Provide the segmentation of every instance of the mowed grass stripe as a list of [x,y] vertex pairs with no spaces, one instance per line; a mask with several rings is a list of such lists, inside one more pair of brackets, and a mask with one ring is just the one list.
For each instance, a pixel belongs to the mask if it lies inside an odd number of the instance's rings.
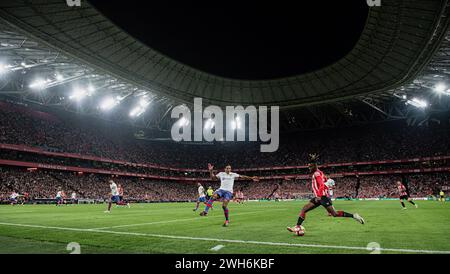
[[[450,250],[450,235],[447,231],[450,224],[450,219],[446,218],[450,212],[450,205],[431,201],[419,201],[419,209],[411,208],[402,212],[398,201],[336,201],[334,207],[351,212],[358,212],[366,219],[367,224],[363,226],[350,219],[327,217],[325,209],[319,208],[309,213],[305,225],[307,233],[305,237],[298,238],[286,232],[286,226],[295,224],[299,210],[307,201],[296,201],[292,202],[260,202],[230,205],[231,226],[227,228],[220,227],[223,222],[223,212],[219,203],[207,218],[198,217],[198,212],[193,212],[194,203],[174,204],[140,204],[127,208],[114,208],[111,214],[104,214],[105,205],[87,205],[60,207],[52,206],[26,206],[22,207],[0,206],[0,222],[14,224],[39,225],[49,227],[83,229],[104,228],[115,233],[86,233],[82,231],[55,230],[31,228],[28,229],[10,226],[0,226],[0,236],[23,238],[54,242],[63,242],[70,238],[85,245],[106,246],[121,252],[168,253],[203,253],[218,244],[216,242],[208,243],[209,239],[243,241],[248,244],[230,242],[220,253],[370,253],[365,248],[369,242],[379,242],[384,251],[395,250],[420,250],[443,251]],[[187,237],[185,240],[156,237],[146,240],[140,237],[150,237],[147,235],[157,235]],[[358,249],[332,249],[328,246],[358,247]],[[251,242],[281,243],[284,245],[257,244]],[[326,246],[320,249],[307,246]],[[24,214],[13,214],[25,211],[31,212]],[[2,252],[7,252],[8,248],[4,247]],[[41,250],[36,247],[36,254]],[[194,242],[199,238],[206,239]],[[303,248],[295,244],[302,244]],[[289,246],[283,244],[293,244]]]
[[[358,250],[372,250],[365,247],[346,246],[326,245],[305,244],[270,242],[250,241],[226,239],[205,238],[199,237],[193,237],[170,235],[152,234],[146,233],[128,232],[112,231],[106,230],[86,229],[63,227],[54,227],[38,225],[17,224],[9,223],[0,223],[0,225],[7,226],[11,226],[57,230],[63,230],[81,232],[103,233],[110,234],[140,236],[171,239],[190,240],[197,241],[220,242],[232,243],[261,245],[278,246],[301,247],[316,248],[335,249]],[[450,254],[450,251],[432,250],[399,249],[389,248],[375,248],[373,250],[397,252],[402,253],[420,253],[443,254]]]
[[[221,218],[223,219],[225,217],[218,215],[214,215],[216,216],[210,216],[201,218],[197,216],[198,217],[191,218],[179,219],[160,221],[151,222],[143,223],[130,224],[113,226],[94,228],[90,228],[93,230],[101,230],[106,229],[123,228],[128,227],[145,226],[149,225],[162,224],[175,223],[189,221],[208,220],[212,218]],[[284,209],[269,209],[271,210],[249,212],[239,213],[233,214],[233,218],[235,216],[239,216],[253,214],[258,214],[275,211],[284,211]]]

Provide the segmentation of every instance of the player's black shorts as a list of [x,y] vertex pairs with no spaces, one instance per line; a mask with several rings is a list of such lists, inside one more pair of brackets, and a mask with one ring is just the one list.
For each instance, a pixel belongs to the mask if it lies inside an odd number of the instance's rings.
[[407,195],[402,195],[402,197],[401,195],[399,199],[401,200],[405,200],[409,199],[409,196]]
[[321,205],[326,208],[330,206],[332,206],[332,202],[330,198],[326,196],[321,196],[323,197],[319,198],[316,197],[310,200],[310,202],[317,206],[319,206]]
[[446,197],[444,196],[440,196],[441,199],[444,199]]

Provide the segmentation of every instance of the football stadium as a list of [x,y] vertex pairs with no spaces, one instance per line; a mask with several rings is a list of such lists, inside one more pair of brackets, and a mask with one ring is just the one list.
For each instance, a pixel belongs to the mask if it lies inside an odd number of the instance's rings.
[[238,4],[186,3],[151,3],[147,10],[131,1],[0,0],[0,254],[400,254],[450,254],[450,100],[450,0],[317,1],[302,6],[254,4],[246,8]]

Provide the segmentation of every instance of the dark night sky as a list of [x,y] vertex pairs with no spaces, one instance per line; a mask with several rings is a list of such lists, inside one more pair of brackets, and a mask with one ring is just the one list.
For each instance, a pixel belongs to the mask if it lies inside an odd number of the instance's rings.
[[343,1],[321,0],[303,0],[267,3],[260,1],[181,1],[131,0],[121,1],[89,0],[92,4],[119,26],[136,38],[167,56],[200,70],[225,77],[241,79],[266,79],[290,76],[319,69],[340,59],[351,50],[357,41],[364,27],[368,12],[368,8],[365,0],[347,0]]

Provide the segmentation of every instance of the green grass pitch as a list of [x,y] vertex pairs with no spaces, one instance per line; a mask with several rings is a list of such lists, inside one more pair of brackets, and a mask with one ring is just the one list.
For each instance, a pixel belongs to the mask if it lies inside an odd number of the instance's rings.
[[[418,201],[419,209],[408,204],[408,210],[402,210],[398,201],[335,201],[336,209],[351,212],[357,212],[365,218],[366,224],[362,225],[351,219],[328,217],[324,208],[319,208],[309,213],[305,222],[306,236],[297,237],[287,231],[285,227],[295,225],[299,211],[306,201],[292,201],[290,202],[248,202],[244,204],[230,203],[230,227],[222,227],[224,219],[222,209],[219,203],[215,203],[214,208],[207,217],[199,217],[199,212],[192,212],[195,203],[132,204],[130,208],[113,208],[110,214],[104,214],[106,205],[71,205],[59,207],[46,205],[0,206],[0,253],[71,253],[67,249],[67,245],[72,242],[80,243],[80,253],[136,253],[221,254],[226,253],[239,254],[328,253],[357,253],[368,254],[372,252],[367,249],[367,245],[372,242],[378,243],[382,253],[416,253],[440,251],[450,252],[450,204],[433,201]],[[216,251],[210,250],[219,245],[224,246]]]

